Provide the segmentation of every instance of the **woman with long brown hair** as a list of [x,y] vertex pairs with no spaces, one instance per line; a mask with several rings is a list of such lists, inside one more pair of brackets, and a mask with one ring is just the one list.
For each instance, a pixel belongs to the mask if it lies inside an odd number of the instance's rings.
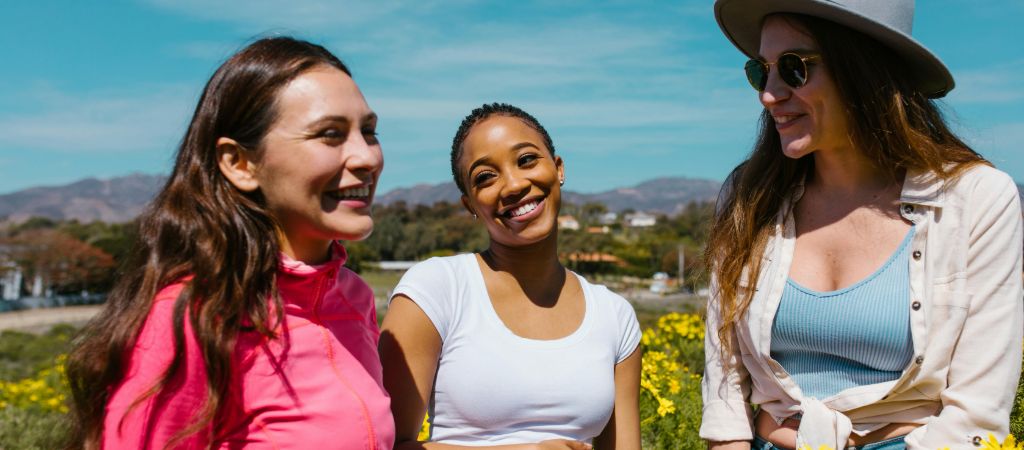
[[376,120],[346,66],[323,47],[289,37],[259,39],[229,58],[209,80],[178,151],[174,169],[164,187],[140,219],[136,252],[99,316],[86,327],[67,363],[73,397],[74,447],[152,449],[185,448],[391,448],[394,427],[375,349],[378,335],[372,290],[356,275],[343,266],[347,254],[337,240],[360,240],[372,232],[371,203],[383,160],[375,129]]
[[1005,437],[1021,363],[1022,325],[1022,232],[1020,203],[1012,178],[994,168],[950,131],[935,100],[953,89],[953,78],[939,59],[909,36],[914,1],[792,0],[716,0],[715,13],[724,34],[751,59],[744,68],[764,107],[759,138],[750,156],[734,170],[725,184],[705,256],[713,272],[708,306],[702,435],[715,448],[761,449],[814,447],[882,449],[977,446],[990,433]]

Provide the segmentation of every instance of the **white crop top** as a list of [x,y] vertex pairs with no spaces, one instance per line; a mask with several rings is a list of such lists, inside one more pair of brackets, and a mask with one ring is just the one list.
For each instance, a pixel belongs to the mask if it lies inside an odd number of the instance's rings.
[[393,293],[407,296],[421,308],[436,328],[443,343],[428,411],[431,424],[431,441],[472,446],[530,443],[559,438],[591,442],[607,425],[614,406],[614,367],[636,350],[642,335],[633,309],[625,299],[601,285],[593,285],[577,275],[585,297],[585,315],[578,329],[566,337],[553,340],[534,340],[517,336],[506,327],[493,308],[475,254],[462,254],[451,257],[436,257],[417,264],[405,274]]

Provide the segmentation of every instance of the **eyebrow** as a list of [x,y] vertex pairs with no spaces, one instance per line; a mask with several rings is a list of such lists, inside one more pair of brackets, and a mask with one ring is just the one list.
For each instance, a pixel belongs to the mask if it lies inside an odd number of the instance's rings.
[[[472,163],[468,169],[467,173],[470,175],[477,166],[489,163],[491,161],[489,156],[485,156],[478,159]],[[523,148],[531,147],[539,150],[541,149],[531,142],[521,142],[512,146],[509,150],[514,152]]]
[[[346,116],[334,115],[327,115],[319,118],[308,125],[309,128],[314,128],[322,124],[330,122],[339,122],[348,123],[352,121]],[[378,117],[376,113],[370,112],[362,117],[360,123],[373,123],[377,121]]]
[[[820,54],[820,50],[807,49],[803,48],[793,48],[789,49],[786,49],[778,53],[780,55],[788,53],[792,53],[804,57],[813,55]],[[768,60],[762,54],[758,53],[757,57],[762,60]]]
[[541,149],[531,142],[521,142],[511,147],[510,150],[513,151],[519,150],[523,148],[530,147],[540,150]]

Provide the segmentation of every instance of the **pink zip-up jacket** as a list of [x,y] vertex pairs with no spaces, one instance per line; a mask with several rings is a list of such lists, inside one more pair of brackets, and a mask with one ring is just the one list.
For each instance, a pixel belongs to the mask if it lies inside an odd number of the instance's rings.
[[[277,339],[267,340],[253,330],[240,332],[233,358],[233,380],[223,413],[208,427],[178,443],[174,448],[267,449],[391,449],[394,441],[394,426],[389,397],[382,384],[382,368],[376,351],[379,335],[372,291],[355,273],[341,266],[347,257],[342,245],[335,245],[332,260],[316,267],[282,256],[277,282],[284,307],[284,320]],[[172,315],[175,301],[185,286],[184,280],[166,287],[159,292],[129,358],[127,376],[112,393],[105,412],[103,449],[161,449],[178,432],[192,423],[193,415],[201,410],[207,391],[205,364],[189,320],[185,320],[184,366],[160,396],[152,396],[130,409],[131,404],[152,387],[171,362],[174,353]]]

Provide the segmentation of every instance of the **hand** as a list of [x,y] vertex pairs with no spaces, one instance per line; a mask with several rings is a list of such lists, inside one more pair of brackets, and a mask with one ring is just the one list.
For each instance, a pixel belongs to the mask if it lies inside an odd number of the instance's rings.
[[592,445],[582,442],[573,440],[561,439],[544,440],[537,444],[535,448],[537,450],[591,450],[593,449]]

